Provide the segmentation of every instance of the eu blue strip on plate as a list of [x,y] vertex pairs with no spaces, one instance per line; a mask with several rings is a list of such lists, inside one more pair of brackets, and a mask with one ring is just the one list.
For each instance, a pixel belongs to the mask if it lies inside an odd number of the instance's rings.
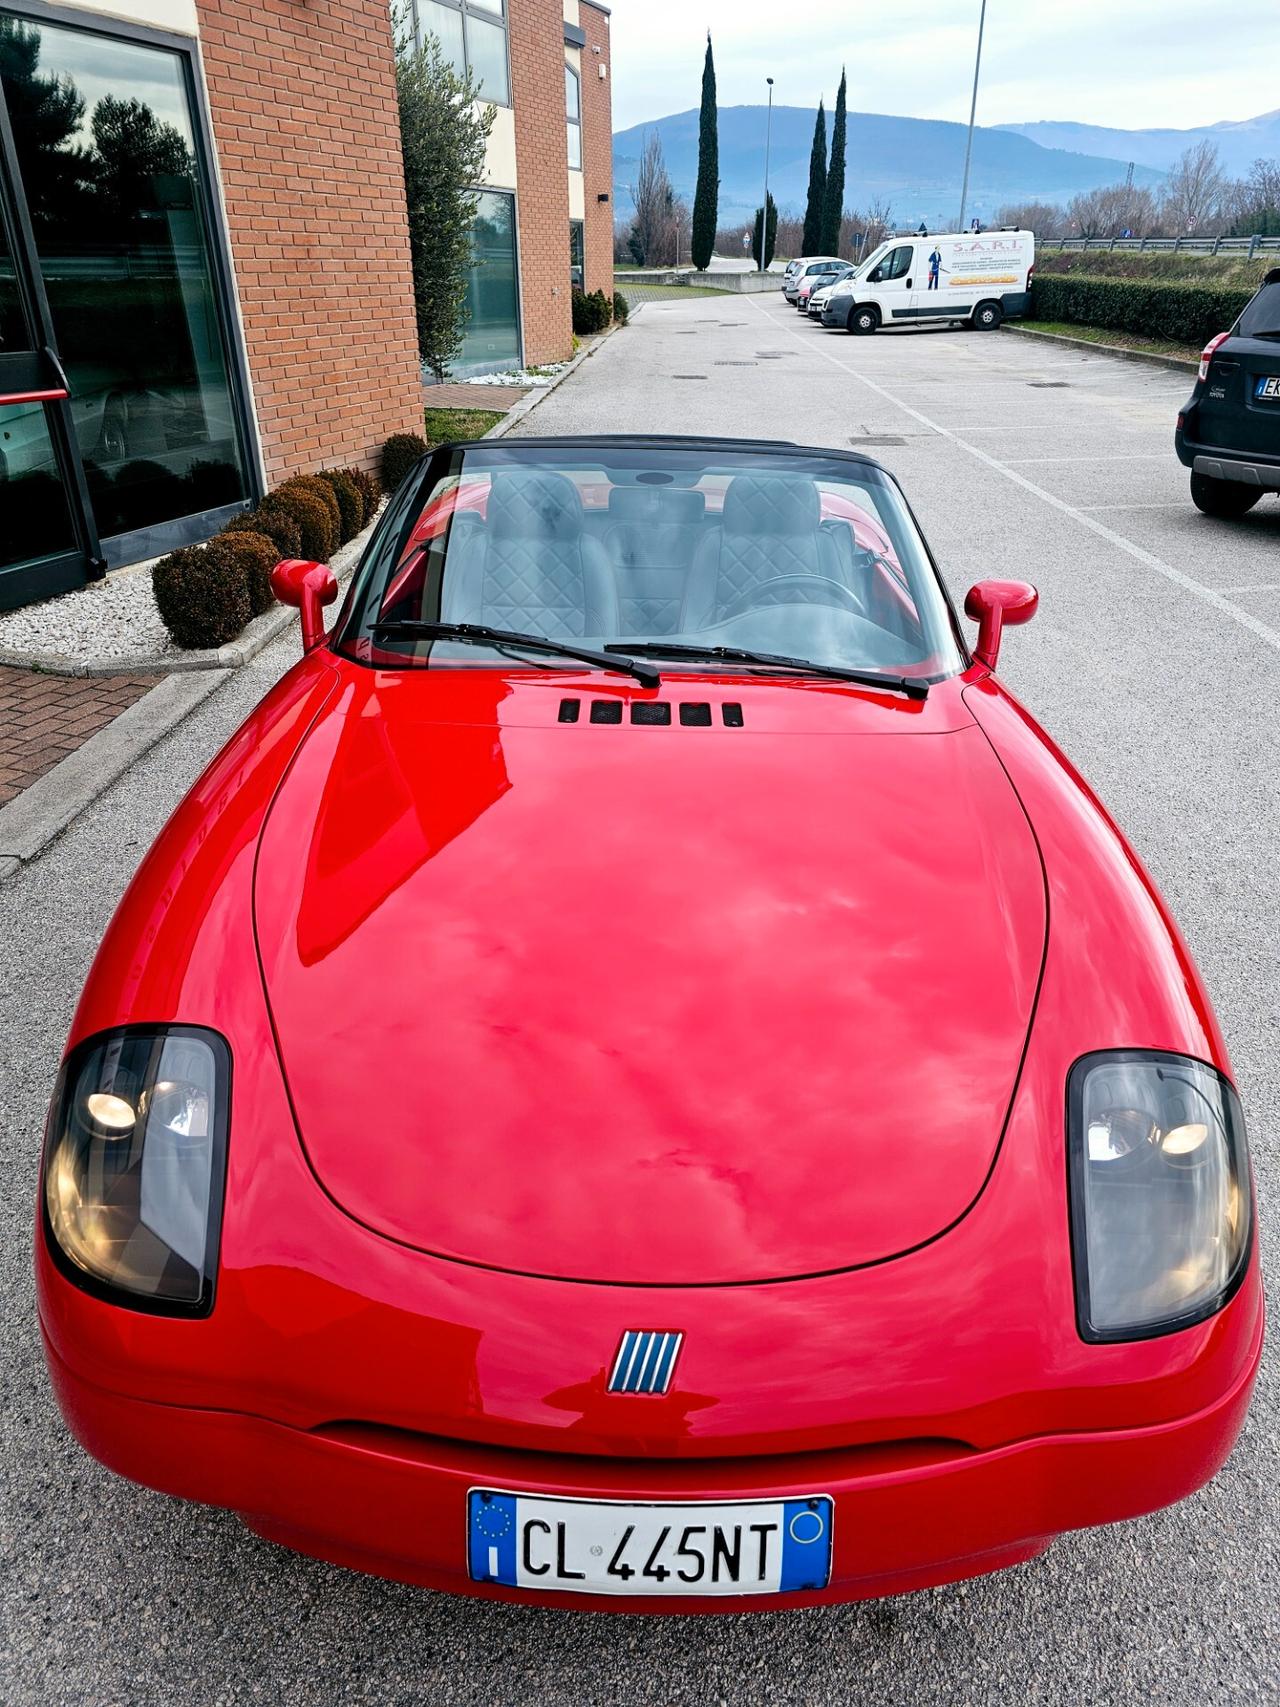
[[810,1500],[786,1502],[784,1509],[783,1548],[780,1587],[781,1592],[825,1588],[830,1575],[832,1540],[832,1501],[828,1496]]
[[470,1495],[469,1530],[469,1571],[472,1579],[481,1582],[496,1582],[515,1586],[517,1582],[516,1498],[509,1494],[474,1492]]

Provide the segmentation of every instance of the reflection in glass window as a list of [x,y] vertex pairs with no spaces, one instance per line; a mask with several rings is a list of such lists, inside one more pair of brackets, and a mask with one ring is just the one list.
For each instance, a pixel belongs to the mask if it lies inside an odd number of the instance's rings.
[[565,71],[567,127],[568,143],[568,164],[570,169],[578,170],[582,168],[581,115],[580,86],[578,74],[566,62]]
[[49,431],[45,407],[39,403],[0,405],[0,568],[69,550],[76,544]]
[[460,376],[518,368],[521,362],[516,251],[515,201],[511,195],[486,191],[477,195],[473,243],[473,262],[468,281],[466,305],[467,317],[462,350],[451,371]]
[[504,0],[409,0],[415,39],[420,47],[430,33],[440,41],[444,56],[461,72],[470,70],[484,99],[497,105],[510,105],[510,93]]
[[251,495],[238,427],[207,238],[184,62],[173,51],[46,23],[26,22],[0,13],[0,66],[21,177],[58,344],[71,383],[73,416],[100,535],[105,538],[237,502]]
[[571,284],[579,289],[585,289],[584,223],[580,221],[570,221],[570,250]]

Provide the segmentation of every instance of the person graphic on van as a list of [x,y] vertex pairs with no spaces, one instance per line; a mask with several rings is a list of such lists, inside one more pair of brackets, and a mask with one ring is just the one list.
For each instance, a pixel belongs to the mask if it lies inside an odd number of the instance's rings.
[[936,245],[929,257],[928,291],[939,289],[941,264],[942,259],[940,250]]

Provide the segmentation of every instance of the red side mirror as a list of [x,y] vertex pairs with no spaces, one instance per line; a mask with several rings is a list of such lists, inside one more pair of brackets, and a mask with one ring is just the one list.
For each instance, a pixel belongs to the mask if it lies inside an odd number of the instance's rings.
[[1035,587],[1019,581],[990,580],[975,584],[968,592],[965,603],[965,614],[980,624],[974,657],[994,671],[997,662],[1004,625],[1019,625],[1030,621],[1038,608],[1038,593]]
[[270,576],[275,597],[283,604],[299,608],[301,615],[303,650],[306,654],[323,642],[326,635],[322,608],[336,601],[339,591],[336,575],[328,565],[310,560],[287,559],[278,563]]

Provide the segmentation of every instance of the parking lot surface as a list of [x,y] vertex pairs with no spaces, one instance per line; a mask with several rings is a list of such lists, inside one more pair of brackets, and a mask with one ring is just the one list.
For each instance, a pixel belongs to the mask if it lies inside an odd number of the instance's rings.
[[[187,1507],[117,1480],[88,1460],[63,1432],[45,1378],[31,1288],[31,1228],[39,1132],[63,1039],[96,942],[133,868],[185,787],[297,650],[290,634],[235,677],[0,893],[0,1352],[0,1702],[111,1707],[217,1703],[564,1704],[902,1703],[1263,1703],[1280,1700],[1280,1451],[1274,1355],[1267,1356],[1246,1433],[1228,1466],[1204,1494],[1152,1519],[1059,1540],[1044,1558],[1009,1573],[894,1601],[803,1613],[676,1619],[568,1615],[455,1600],[353,1575],[272,1548],[227,1514]],[[637,430],[770,437],[866,449],[900,476],[956,597],[978,577],[1028,577],[1042,590],[1038,620],[1005,636],[1001,674],[1075,759],[1153,868],[1190,940],[1217,1004],[1249,1118],[1267,1263],[1277,1244],[1280,939],[1280,503],[1268,500],[1240,523],[1212,522],[1193,511],[1172,448],[1173,421],[1190,377],[1005,335],[911,330],[862,340],[821,332],[776,300],[727,297],[651,304],[520,425],[523,433]]]

